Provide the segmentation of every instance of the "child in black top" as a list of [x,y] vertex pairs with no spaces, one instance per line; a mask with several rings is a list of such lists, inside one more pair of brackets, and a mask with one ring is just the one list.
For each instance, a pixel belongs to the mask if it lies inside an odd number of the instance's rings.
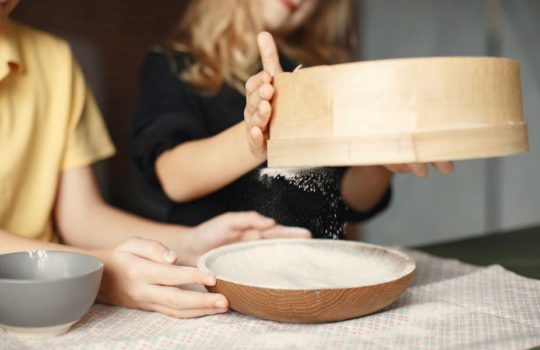
[[[353,50],[353,2],[348,0],[325,2],[314,0],[279,0],[261,1],[258,7],[252,7],[259,1],[243,2],[235,8],[226,1],[201,0],[191,3],[172,48],[161,48],[149,54],[142,69],[140,106],[133,122],[134,162],[152,188],[153,197],[161,203],[163,221],[193,225],[225,211],[256,210],[275,219],[285,225],[307,227],[317,238],[343,238],[345,223],[365,220],[387,207],[390,196],[389,185],[392,171],[404,172],[411,170],[424,177],[428,167],[421,164],[346,168],[325,168],[305,170],[288,169],[280,171],[265,168],[265,134],[271,114],[270,101],[273,94],[272,76],[281,70],[280,59],[286,71],[294,70],[297,62],[312,64],[334,63],[350,57]],[[272,37],[267,33],[261,35],[259,42],[265,70],[249,79],[259,66],[256,33],[261,30],[271,30],[277,37],[283,52],[279,58]],[[203,37],[197,37],[210,21],[215,28]],[[451,170],[451,162],[436,165],[445,172]],[[317,42],[307,33],[318,33]]]

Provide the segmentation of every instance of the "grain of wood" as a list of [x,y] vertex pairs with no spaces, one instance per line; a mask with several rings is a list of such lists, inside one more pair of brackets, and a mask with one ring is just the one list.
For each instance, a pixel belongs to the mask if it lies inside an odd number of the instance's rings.
[[527,127],[523,116],[519,62],[511,59],[484,57],[431,57],[369,61],[339,65],[314,67],[277,75],[275,83],[276,95],[273,101],[273,113],[268,146],[268,163],[270,167],[302,167],[381,164],[411,162],[424,162],[505,156],[528,151]]
[[383,247],[353,241],[282,239],[284,240],[270,240],[236,244],[216,249],[204,255],[199,261],[198,266],[217,275],[217,284],[208,290],[226,295],[232,309],[242,313],[280,322],[311,323],[330,322],[358,317],[375,312],[394,302],[405,290],[413,277],[415,269],[414,261],[406,255]]

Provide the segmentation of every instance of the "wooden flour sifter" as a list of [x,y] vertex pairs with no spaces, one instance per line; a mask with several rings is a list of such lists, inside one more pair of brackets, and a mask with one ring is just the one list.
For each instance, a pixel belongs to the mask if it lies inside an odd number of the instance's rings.
[[528,151],[527,127],[523,115],[519,62],[513,59],[485,57],[431,57],[379,60],[336,65],[312,67],[278,75],[275,79],[276,94],[273,103],[273,113],[268,144],[268,166],[273,167],[304,167],[425,162],[504,156]]

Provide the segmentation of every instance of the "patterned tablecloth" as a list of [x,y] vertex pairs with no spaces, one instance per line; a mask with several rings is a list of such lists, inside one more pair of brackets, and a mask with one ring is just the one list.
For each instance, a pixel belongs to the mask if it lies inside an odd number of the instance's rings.
[[395,304],[376,314],[348,321],[316,325],[285,324],[262,320],[232,312],[222,315],[183,320],[170,318],[159,314],[96,304],[85,317],[64,336],[42,340],[27,341],[15,338],[0,331],[0,349],[245,349],[378,349],[382,348],[399,349],[525,349],[540,345],[540,281],[522,277],[497,266],[480,268],[453,260],[443,259],[415,251],[407,251],[417,262],[417,275],[412,285]]

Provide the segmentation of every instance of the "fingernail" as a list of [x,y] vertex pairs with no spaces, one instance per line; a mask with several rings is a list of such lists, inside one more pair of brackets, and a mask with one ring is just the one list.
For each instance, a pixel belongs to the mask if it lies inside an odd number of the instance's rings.
[[216,280],[215,277],[211,276],[210,276],[205,279],[206,286],[207,285],[208,285],[212,286],[216,284]]
[[222,308],[226,308],[227,304],[227,302],[220,297],[215,303],[215,307],[222,309]]
[[163,257],[166,261],[170,263],[174,263],[176,261],[177,257],[176,253],[174,251],[168,250],[163,256]]

